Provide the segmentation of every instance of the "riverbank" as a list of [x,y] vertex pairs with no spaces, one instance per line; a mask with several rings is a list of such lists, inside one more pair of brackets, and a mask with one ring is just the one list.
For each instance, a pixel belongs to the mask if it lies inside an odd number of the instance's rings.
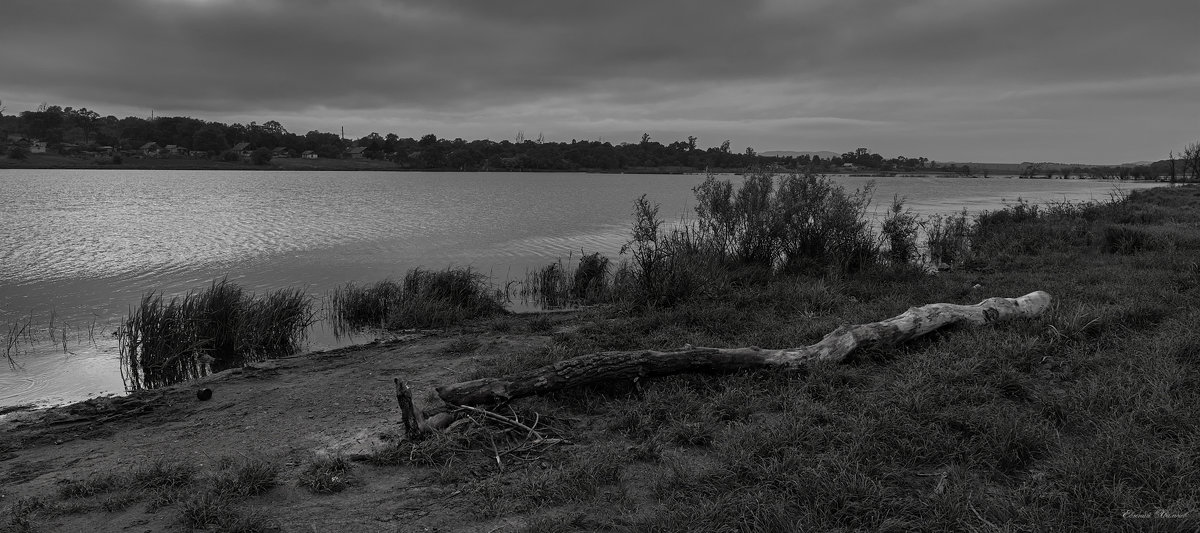
[[[1182,187],[1136,192],[1126,201],[1081,210],[1013,206],[974,230],[970,258],[935,276],[909,269],[879,269],[837,276],[768,278],[748,270],[682,304],[649,310],[608,307],[545,316],[499,316],[436,332],[418,332],[387,343],[279,359],[124,399],[100,399],[50,410],[9,414],[0,425],[0,504],[9,530],[145,529],[462,531],[895,529],[902,530],[1193,530],[1200,518],[1193,487],[1200,486],[1200,336],[1193,327],[1200,319],[1200,188]],[[891,351],[868,350],[844,365],[815,365],[799,374],[757,372],[718,376],[684,376],[598,386],[515,402],[495,411],[536,427],[546,440],[537,446],[511,427],[477,420],[420,444],[403,440],[392,377],[412,383],[419,403],[430,405],[433,386],[528,369],[572,356],[604,350],[671,349],[684,345],[789,347],[810,344],[839,325],[879,320],[931,302],[976,303],[990,296],[1017,296],[1047,290],[1056,304],[1040,319],[939,333]],[[197,400],[199,388],[212,389],[212,400]]]

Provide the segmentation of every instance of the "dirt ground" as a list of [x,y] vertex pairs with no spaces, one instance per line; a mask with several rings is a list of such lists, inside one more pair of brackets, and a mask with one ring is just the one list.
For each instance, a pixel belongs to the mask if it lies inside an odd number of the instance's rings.
[[[368,453],[402,432],[392,377],[407,379],[417,393],[417,402],[427,402],[434,385],[463,381],[477,358],[539,348],[551,342],[547,337],[482,332],[468,353],[454,353],[454,335],[435,333],[416,334],[396,340],[278,359],[216,374],[194,382],[125,397],[106,397],[46,410],[15,412],[0,416],[0,509],[7,509],[22,497],[52,497],[63,483],[105,473],[124,472],[159,460],[211,466],[225,458],[259,458],[281,466],[277,486],[251,502],[268,510],[282,531],[501,531],[516,525],[511,517],[482,522],[465,508],[465,497],[451,485],[431,483],[422,468],[355,465],[355,483],[344,492],[318,496],[296,485],[302,468],[320,454],[339,453],[347,456]],[[38,531],[184,531],[176,513],[163,510],[148,513],[144,501],[119,512],[95,512],[46,517],[36,523]],[[209,387],[214,393],[209,401],[198,401],[196,391]]]

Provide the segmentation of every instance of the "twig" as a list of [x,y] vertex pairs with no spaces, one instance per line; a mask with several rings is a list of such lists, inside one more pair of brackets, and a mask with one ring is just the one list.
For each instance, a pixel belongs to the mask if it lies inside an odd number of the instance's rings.
[[466,411],[479,414],[484,417],[525,431],[529,434],[534,435],[539,440],[545,440],[541,434],[530,427],[519,422],[486,410],[474,407],[463,405],[453,407],[457,411]]

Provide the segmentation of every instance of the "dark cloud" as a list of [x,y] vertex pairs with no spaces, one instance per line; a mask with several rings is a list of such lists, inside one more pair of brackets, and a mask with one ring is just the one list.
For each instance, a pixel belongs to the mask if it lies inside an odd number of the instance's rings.
[[989,121],[1044,118],[1093,125],[1097,115],[1113,117],[1147,112],[1178,115],[1167,106],[1186,103],[1196,92],[1200,63],[1192,23],[1200,7],[1172,1],[1098,2],[1091,0],[917,0],[905,2],[838,0],[795,2],[789,0],[654,2],[623,0],[597,2],[464,0],[454,1],[119,0],[96,2],[18,0],[6,3],[0,27],[0,96],[17,93],[33,99],[232,116],[257,113],[303,116],[307,113],[406,118],[421,124],[501,129],[525,122],[577,133],[633,130],[650,120],[686,127],[729,128],[764,147],[801,148],[790,143],[810,140],[793,128],[859,124],[847,134],[876,139],[878,132],[900,131],[935,144],[941,137],[933,127],[995,132]]

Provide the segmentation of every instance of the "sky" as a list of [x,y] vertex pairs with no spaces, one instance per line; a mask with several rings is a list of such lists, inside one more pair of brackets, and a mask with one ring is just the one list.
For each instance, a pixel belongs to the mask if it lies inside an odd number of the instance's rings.
[[188,116],[225,122],[278,121],[295,134],[317,129],[359,137],[372,133],[475,139],[546,138],[638,142],[643,132],[665,144],[695,135],[703,148],[730,140],[734,149],[851,151],[861,146],[889,157],[903,155],[947,161],[1115,164],[1164,158],[1200,137],[1200,3],[1193,0],[542,0],[5,0],[0,9],[0,99],[8,115],[35,109],[42,102],[118,116]]

